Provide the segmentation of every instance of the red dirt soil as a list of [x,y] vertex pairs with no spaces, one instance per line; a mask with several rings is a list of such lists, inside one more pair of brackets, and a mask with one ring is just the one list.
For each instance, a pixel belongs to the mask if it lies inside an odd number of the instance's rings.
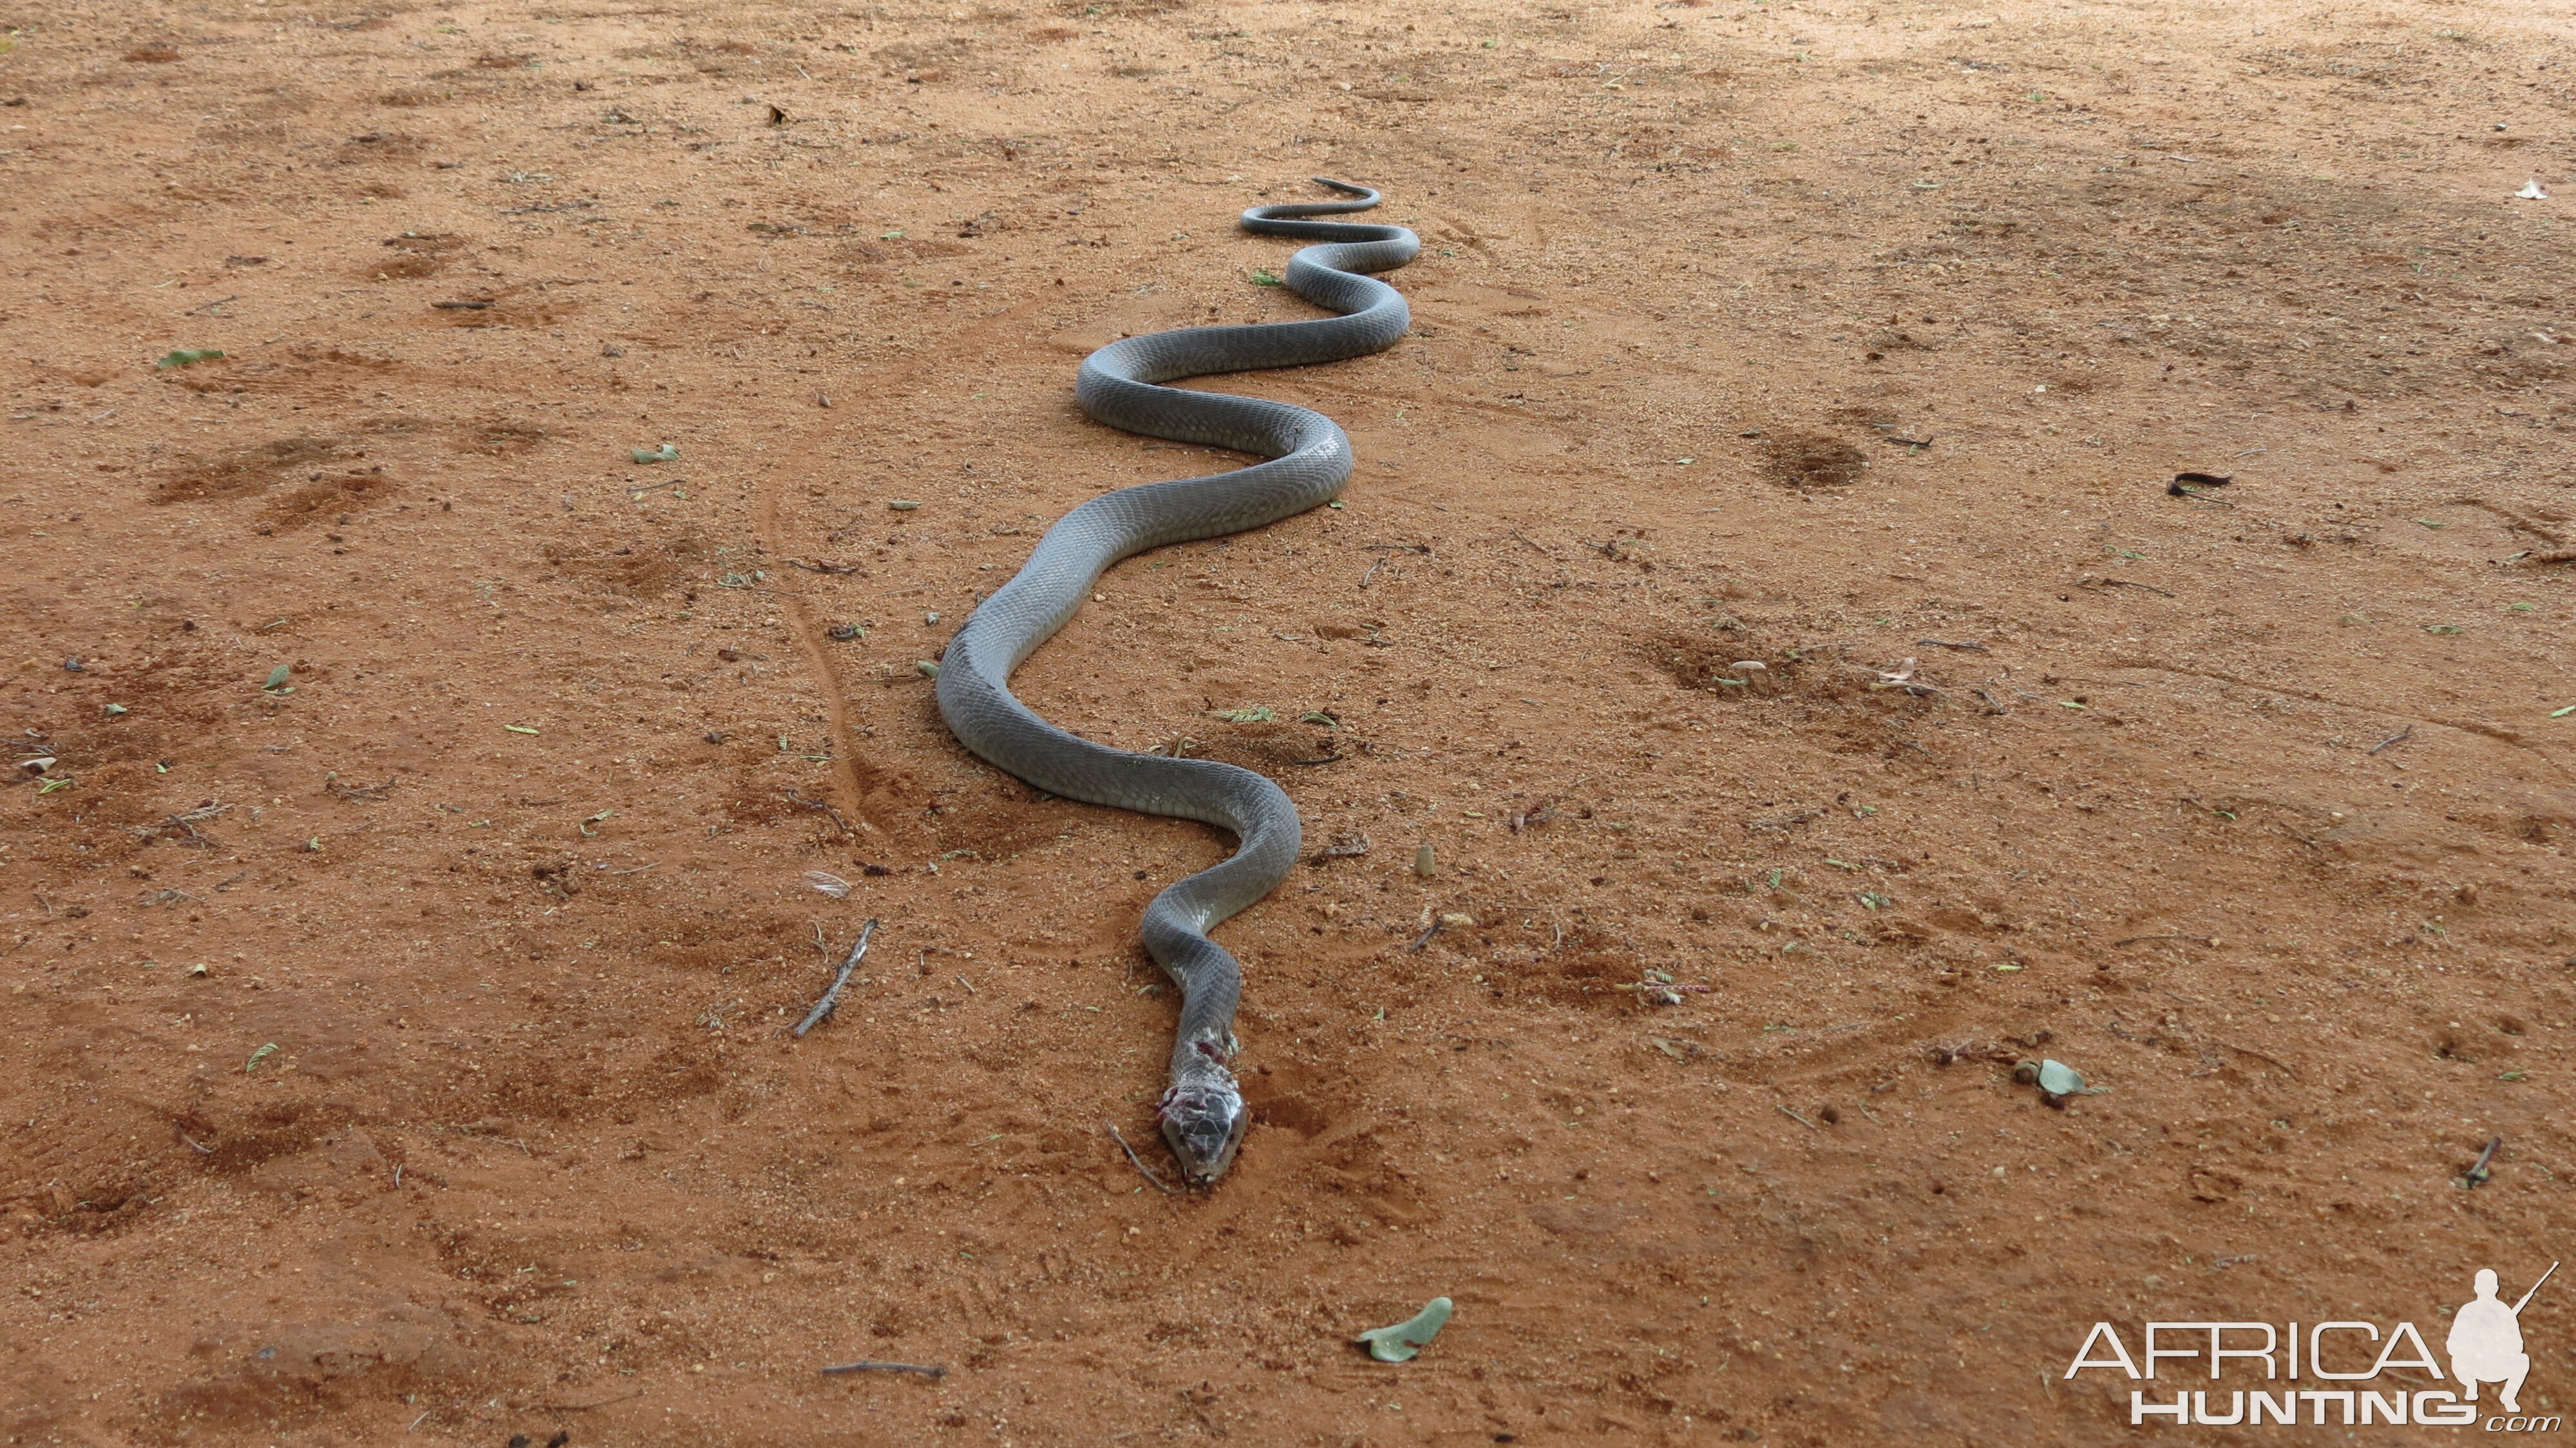
[[[2569,19],[2530,4],[1936,5],[1106,3],[1064,9],[128,4],[19,8],[0,71],[10,734],[0,937],[0,1440],[12,1444],[582,1444],[2128,1443],[2126,1378],[2063,1372],[2093,1322],[2365,1319],[2437,1329],[2486,1265],[2516,1294],[2569,1247],[2576,808],[2569,370],[2576,353]],[[1401,273],[1418,331],[1383,356],[1202,384],[1315,405],[1348,427],[1362,460],[1343,507],[1129,561],[1019,677],[1025,698],[1090,737],[1251,763],[1290,788],[1322,858],[1219,933],[1248,963],[1243,1069],[1262,1124],[1211,1196],[1148,1189],[1103,1124],[1166,1163],[1151,1120],[1174,1004],[1133,941],[1142,902],[1227,847],[1208,829],[1041,798],[953,745],[919,667],[1055,516],[1105,488],[1229,465],[1090,425],[1071,404],[1077,358],[1122,333],[1311,313],[1256,277],[1291,249],[1233,229],[1240,207],[1307,196],[1318,171],[1380,185],[1426,251]],[[2576,1410],[2576,1288],[2552,1284],[2527,1311],[2532,1404]],[[1371,1363],[1349,1341],[1447,1294],[1456,1320],[1414,1363]],[[835,1020],[789,1036],[867,919],[885,922]],[[2011,1074],[2054,1057],[2108,1090],[2050,1106]],[[859,1358],[944,1365],[946,1376],[816,1371]]]

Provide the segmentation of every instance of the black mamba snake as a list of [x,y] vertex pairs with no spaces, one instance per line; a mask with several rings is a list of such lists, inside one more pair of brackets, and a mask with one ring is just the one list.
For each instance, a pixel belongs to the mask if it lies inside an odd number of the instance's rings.
[[1163,386],[1201,375],[1332,362],[1390,348],[1409,328],[1410,311],[1400,292],[1367,274],[1400,268],[1419,253],[1418,237],[1400,226],[1303,220],[1376,207],[1378,191],[1315,177],[1353,200],[1264,206],[1242,213],[1244,230],[1317,241],[1293,255],[1284,282],[1309,301],[1343,315],[1295,322],[1192,328],[1123,339],[1089,354],[1079,370],[1076,400],[1094,420],[1130,432],[1266,456],[1272,460],[1212,476],[1134,485],[1081,504],[1049,529],[1020,570],[977,609],[948,644],[937,677],[937,703],[954,736],[974,754],[1044,791],[1076,800],[1215,824],[1239,837],[1234,855],[1159,892],[1141,918],[1142,940],[1184,995],[1168,1085],[1159,1107],[1162,1130],[1188,1182],[1210,1185],[1231,1165],[1250,1120],[1230,1064],[1239,1047],[1231,1029],[1241,995],[1239,964],[1205,932],[1265,896],[1289,872],[1301,848],[1300,822],[1290,798],[1266,776],[1227,763],[1132,753],[1084,740],[1045,721],[1009,692],[1010,672],[1072,617],[1107,567],[1146,549],[1253,529],[1310,509],[1337,497],[1354,466],[1345,432],[1321,413],[1282,403]]

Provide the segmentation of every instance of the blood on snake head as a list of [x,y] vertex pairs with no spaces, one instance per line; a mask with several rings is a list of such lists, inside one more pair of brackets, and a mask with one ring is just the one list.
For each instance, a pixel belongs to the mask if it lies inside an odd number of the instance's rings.
[[1210,1185],[1228,1169],[1250,1125],[1250,1114],[1232,1078],[1220,1070],[1219,1079],[1202,1078],[1169,1088],[1160,1103],[1161,1130],[1186,1179],[1195,1185]]

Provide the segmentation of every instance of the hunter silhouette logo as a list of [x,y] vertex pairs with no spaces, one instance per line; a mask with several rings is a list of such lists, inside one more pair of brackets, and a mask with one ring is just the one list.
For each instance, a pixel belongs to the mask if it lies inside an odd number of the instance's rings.
[[2524,1350],[2518,1314],[2558,1266],[2554,1261],[2549,1271],[2509,1308],[2497,1298],[2498,1276],[2492,1269],[2479,1269],[2474,1280],[2476,1299],[2457,1310],[2446,1343],[2454,1374],[2462,1384],[2466,1401],[2476,1402],[2480,1382],[2501,1383],[2500,1402],[2507,1413],[2520,1413],[2518,1394],[2530,1369],[2530,1358]]
[[[2351,1426],[2384,1424],[2468,1427],[2481,1420],[2480,1387],[2493,1384],[2501,1414],[2485,1417],[2486,1432],[2557,1432],[2560,1416],[2524,1416],[2520,1396],[2532,1366],[2519,1315],[2559,1267],[2554,1261],[2518,1300],[2501,1300],[2498,1272],[2483,1268],[2474,1273],[2474,1298],[2454,1311],[2440,1357],[2413,1322],[2399,1321],[2383,1333],[2380,1323],[2354,1320],[2278,1324],[2256,1321],[2147,1322],[2141,1352],[2134,1358],[2116,1326],[2097,1321],[2063,1376],[2069,1381],[2085,1370],[2112,1370],[2135,1382],[2200,1378],[2213,1388],[2175,1392],[2168,1402],[2139,1387],[2129,1391],[2128,1420],[2134,1427],[2160,1418],[2176,1426]],[[2248,1387],[2216,1388],[2231,1372]]]

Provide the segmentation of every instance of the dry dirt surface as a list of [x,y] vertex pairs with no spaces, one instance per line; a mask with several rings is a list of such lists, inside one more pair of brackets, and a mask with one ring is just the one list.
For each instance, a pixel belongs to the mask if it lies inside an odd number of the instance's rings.
[[[2570,20],[2537,3],[1381,6],[1228,0],[1022,8],[176,4],[18,6],[0,60],[8,739],[0,817],[0,1442],[35,1445],[824,1444],[2128,1443],[2128,1380],[2065,1370],[2094,1322],[2359,1320],[2439,1329],[2482,1266],[2516,1294],[2572,1241],[2569,1031],[2576,1030],[2576,505]],[[1315,195],[1318,172],[1381,185],[1425,251],[1399,274],[1417,329],[1384,355],[1221,383],[1330,412],[1362,458],[1343,506],[1128,561],[1020,676],[1032,703],[1090,737],[1263,767],[1297,798],[1316,860],[1219,933],[1248,964],[1242,1067],[1261,1124],[1212,1195],[1156,1192],[1104,1129],[1168,1167],[1152,1121],[1175,1004],[1133,939],[1142,902],[1228,847],[1209,829],[1042,798],[953,745],[920,667],[1052,518],[1104,489],[1231,464],[1091,425],[1071,402],[1078,357],[1122,333],[1309,314],[1238,209]],[[2576,1287],[2561,1277],[2526,1312],[2533,1404],[2576,1412]],[[1457,1317],[1417,1361],[1372,1363],[1350,1341],[1444,1294]],[[791,1036],[867,919],[883,921],[833,1020]],[[2016,1062],[2068,1063],[2103,1093],[2042,1100]],[[945,1368],[824,1376],[859,1358]]]

